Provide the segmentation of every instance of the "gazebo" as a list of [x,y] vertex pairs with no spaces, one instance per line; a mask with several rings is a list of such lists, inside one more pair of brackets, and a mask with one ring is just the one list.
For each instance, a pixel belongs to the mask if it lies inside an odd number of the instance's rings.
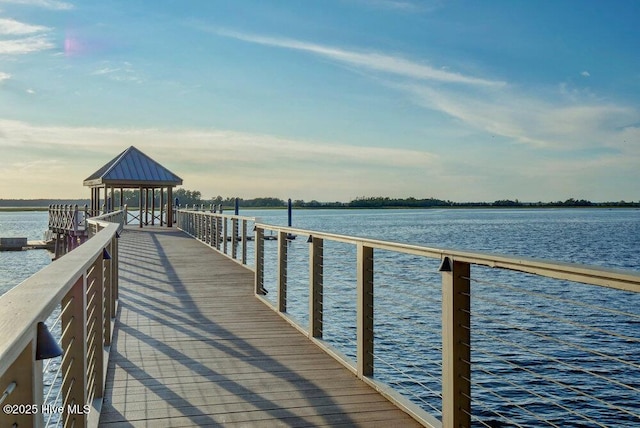
[[[123,189],[139,189],[139,225],[143,227],[143,212],[147,220],[150,207],[152,212],[151,221],[153,225],[156,211],[155,202],[156,190],[160,191],[160,223],[162,227],[165,202],[167,204],[166,221],[168,227],[172,227],[173,219],[172,200],[174,187],[182,184],[183,180],[139,150],[132,145],[83,181],[83,185],[91,188],[91,214],[95,215],[100,212],[109,212],[114,210],[115,201],[114,196],[115,189],[120,189],[120,197],[119,206],[121,210],[124,205],[123,194]],[[101,206],[101,199],[102,189],[104,189],[104,202]],[[164,191],[166,187],[167,201],[164,201]],[[151,198],[151,208],[149,202]]]

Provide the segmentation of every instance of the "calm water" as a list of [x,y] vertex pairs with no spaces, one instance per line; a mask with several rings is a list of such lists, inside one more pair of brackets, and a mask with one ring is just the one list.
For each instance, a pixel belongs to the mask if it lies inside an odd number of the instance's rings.
[[[0,295],[29,277],[50,263],[52,258],[47,250],[29,250],[31,251],[7,252],[0,252]],[[0,212],[0,237],[26,237],[30,240],[41,240],[48,226],[48,212]]]
[[[640,361],[633,341],[640,338],[640,295],[505,273],[489,269],[474,269],[472,275],[480,280],[472,284],[472,360],[474,364],[474,398],[483,397],[472,412],[490,426],[541,426],[530,419],[531,413],[544,414],[550,424],[562,426],[594,426],[594,420],[609,426],[638,426],[639,419],[593,403],[582,395],[582,391],[638,414],[640,408]],[[293,227],[431,246],[533,257],[640,271],[640,210],[566,209],[507,210],[462,209],[454,210],[294,210]],[[375,319],[376,377],[411,395],[411,399],[436,415],[439,408],[440,276],[437,272],[437,262],[376,252],[376,315]],[[355,326],[355,260],[353,247],[325,242],[325,325],[324,338],[348,356],[354,357]],[[308,247],[306,236],[289,243],[289,312],[304,325],[308,325],[308,269],[306,262]],[[12,253],[0,252],[0,293],[23,280],[49,263],[50,257],[45,250]],[[47,225],[47,213],[0,213],[0,236],[25,236],[39,240]],[[593,329],[604,329],[622,337],[596,342],[596,352],[619,357],[634,364],[636,369],[615,363],[603,362],[582,351],[582,347],[591,347],[600,333]],[[241,215],[258,217],[262,223],[286,225],[286,212],[282,210],[241,210]],[[578,372],[576,366],[632,386],[631,390],[596,381]],[[275,298],[275,266],[266,266],[265,280],[271,292],[268,297]],[[560,388],[547,397],[545,392],[554,381],[572,385],[568,392]],[[592,420],[571,416],[566,409],[577,409]],[[552,296],[554,300],[524,294],[522,290]],[[276,244],[266,241],[265,253],[275,253]],[[535,370],[549,379],[530,376],[526,370]],[[575,323],[591,327],[576,334]],[[548,406],[546,401],[559,402],[565,409]],[[637,318],[617,317],[620,311],[630,313]],[[512,368],[514,364],[524,367],[524,371]],[[520,391],[516,384],[535,394]],[[552,316],[540,317],[542,311]],[[516,346],[526,346],[524,352]]]
[[[636,270],[640,270],[640,210],[572,209],[519,209],[515,210],[477,209],[423,210],[302,210],[293,212],[293,227],[430,246],[441,248],[451,248],[553,259],[571,262]],[[257,216],[265,223],[286,225],[286,213],[279,211],[247,211],[241,215]]]

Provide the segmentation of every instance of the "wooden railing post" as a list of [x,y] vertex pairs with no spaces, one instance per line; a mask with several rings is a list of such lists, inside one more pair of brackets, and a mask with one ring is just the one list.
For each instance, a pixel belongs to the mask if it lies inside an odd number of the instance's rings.
[[219,223],[219,219],[217,216],[213,216],[212,219],[213,229],[212,233],[213,235],[213,239],[212,246],[217,249],[219,249],[219,237],[220,233],[218,225]]
[[108,316],[105,310],[105,294],[104,259],[101,253],[96,261],[101,268],[100,271],[101,275],[97,278],[98,284],[97,292],[98,292],[97,298],[98,297],[96,309],[97,322],[96,341],[95,372],[96,374],[94,398],[103,397],[104,385],[104,375],[106,368],[104,357],[105,332],[104,328],[99,328],[104,325],[106,316]]
[[471,370],[470,363],[471,359],[470,352],[470,264],[445,258],[440,269],[442,273],[442,333],[443,347],[442,356],[443,360],[442,369],[442,422],[444,428],[463,427],[469,427],[471,423],[471,393],[470,384]]
[[247,264],[247,247],[248,249],[247,240],[247,222],[244,218],[242,221],[242,264],[245,265]]
[[[2,403],[2,406],[13,405],[35,405],[23,411],[9,412],[0,410],[0,426],[5,427],[17,426],[20,427],[39,427],[43,425],[40,413],[40,407],[42,392],[40,394],[40,400],[36,402],[38,384],[41,392],[42,387],[42,381],[38,382],[35,378],[38,376],[35,358],[36,336],[34,327],[34,334],[31,340],[14,361],[6,372],[0,378],[0,394],[8,390],[9,386],[13,383],[13,390]],[[40,379],[42,376],[42,364],[38,362],[40,373]]]
[[256,227],[254,236],[255,242],[255,287],[254,291],[256,295],[265,295],[264,288],[264,229]]
[[[77,280],[71,289],[62,300],[62,307],[69,305],[69,309],[63,312],[61,317],[62,327],[61,345],[64,351],[62,362],[62,395],[64,408],[75,405],[82,409],[88,403],[87,388],[87,340],[86,312],[87,298],[86,294],[87,278],[86,274]],[[81,412],[77,414],[65,413],[64,426],[73,426],[82,427],[86,426],[86,415]]]
[[79,209],[77,203],[73,208],[73,231],[77,233],[79,229]]
[[208,218],[206,214],[206,211],[202,211],[204,212],[200,214],[201,218],[202,231],[201,236],[201,240],[206,243],[208,231],[207,224],[207,220]]
[[309,332],[312,337],[322,338],[323,334],[323,239],[316,237],[310,237],[311,241],[309,259],[309,278],[310,282],[309,301]]
[[374,332],[373,327],[374,313],[373,262],[373,248],[366,246],[360,242],[357,246],[357,372],[359,377],[372,376],[374,369]]
[[227,244],[228,237],[228,222],[226,217],[222,217],[223,223],[223,253],[227,255],[228,243]]
[[278,287],[278,310],[281,312],[286,312],[287,308],[287,232],[280,231],[278,234],[278,265],[277,269]]
[[214,237],[215,231],[215,217],[213,216],[209,216],[208,219],[209,232],[209,236],[208,245],[212,247],[214,246],[215,240],[215,235]]
[[105,249],[112,258],[110,259],[104,259],[103,266],[103,291],[104,299],[103,297],[104,307],[103,321],[104,345],[109,347],[111,343],[112,330],[111,315],[115,310],[111,306],[114,302],[112,295],[113,287],[112,288],[113,274],[113,247],[110,243]]
[[218,216],[217,218],[216,235],[216,241],[217,243],[216,248],[221,251],[222,244],[221,246],[221,241],[223,232],[222,228],[223,230],[222,224],[223,220],[222,216]]
[[231,240],[232,245],[231,252],[232,252],[231,256],[234,261],[237,257],[237,253],[238,233],[238,219],[234,217],[233,219],[232,217],[232,238],[231,236],[232,242]]
[[204,212],[198,214],[199,220],[199,227],[200,231],[199,235],[199,239],[204,242],[206,238],[206,217],[204,213]]
[[117,302],[119,298],[119,240],[117,236],[112,239],[112,281],[112,290],[111,292],[112,302],[111,306],[112,310],[111,314],[111,318],[115,319],[117,314]]
[[92,265],[88,276],[87,293],[87,350],[88,380],[87,385],[89,392],[89,401],[102,396],[103,392],[103,373],[104,369],[103,358],[103,349],[104,339],[103,328],[104,306],[103,301],[104,297],[103,292],[103,258],[101,253]]

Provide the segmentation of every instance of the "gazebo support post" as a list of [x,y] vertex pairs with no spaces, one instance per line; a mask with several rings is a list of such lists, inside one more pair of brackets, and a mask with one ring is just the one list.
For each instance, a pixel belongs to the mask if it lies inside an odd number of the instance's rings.
[[162,228],[163,224],[164,206],[164,189],[162,186],[160,189],[160,225]]
[[143,226],[143,208],[144,210],[143,203],[143,189],[141,186],[139,189],[139,227],[142,228]]
[[151,206],[152,204],[151,213],[152,211],[151,218],[151,224],[154,225],[155,225],[155,188],[152,188],[151,191]]
[[170,186],[167,189],[167,227],[172,227],[173,223],[173,195],[172,191],[174,187]]

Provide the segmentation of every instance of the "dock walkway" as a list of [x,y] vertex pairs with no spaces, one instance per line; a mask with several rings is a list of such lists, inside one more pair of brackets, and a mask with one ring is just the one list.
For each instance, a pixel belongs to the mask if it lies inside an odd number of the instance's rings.
[[127,228],[120,239],[120,307],[113,340],[100,427],[129,427],[244,426],[249,427],[302,426],[420,426],[414,420],[356,377],[253,296],[254,276],[252,272],[177,230],[154,228]]

